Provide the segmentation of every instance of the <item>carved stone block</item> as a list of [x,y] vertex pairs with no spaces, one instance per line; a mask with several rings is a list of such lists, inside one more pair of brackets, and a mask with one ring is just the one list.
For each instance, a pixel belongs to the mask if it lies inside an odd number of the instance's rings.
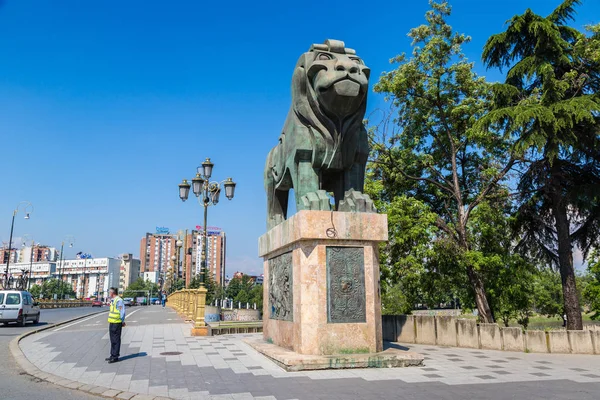
[[329,246],[326,248],[327,282],[328,320],[329,323],[355,323],[366,322],[365,270],[364,261],[364,247],[339,247]]
[[269,318],[274,319],[288,321],[293,321],[293,279],[292,252],[288,252],[276,257],[269,259],[269,310],[270,308]]

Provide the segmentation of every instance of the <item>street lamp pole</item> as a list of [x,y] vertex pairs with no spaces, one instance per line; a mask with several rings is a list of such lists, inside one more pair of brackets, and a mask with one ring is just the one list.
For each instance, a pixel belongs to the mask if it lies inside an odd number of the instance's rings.
[[60,272],[60,283],[59,281],[60,289],[60,295],[61,293],[60,299],[63,299],[64,295],[64,269],[63,260],[64,262],[63,254],[63,250],[65,242],[66,240],[69,244],[69,247],[72,248],[74,244],[75,240],[73,236],[71,235],[66,235],[61,243],[60,260],[59,266]]
[[[8,248],[8,254],[7,263],[5,271],[4,288],[8,288],[8,279],[10,260],[12,252],[12,243],[14,227],[15,218],[19,211],[22,204],[26,204],[25,205],[23,212],[27,215],[23,218],[28,219],[30,218],[30,214],[33,210],[33,207],[31,203],[26,201],[23,201],[18,204],[16,208],[13,212],[10,232]],[[27,212],[27,207],[31,207],[31,212]]]
[[197,170],[196,176],[192,180],[191,186],[185,178],[179,186],[179,194],[182,201],[186,201],[189,195],[190,187],[204,208],[203,243],[201,257],[200,284],[201,289],[205,287],[205,281],[206,267],[208,252],[208,232],[207,221],[208,207],[213,206],[218,204],[221,188],[221,184],[225,189],[225,195],[230,201],[234,196],[236,183],[230,178],[222,182],[211,182],[210,179],[214,165],[208,157]]
[[28,292],[30,290],[32,275],[32,271],[33,255],[35,242],[33,238],[29,235],[27,234],[22,236],[24,237],[23,241],[24,248],[27,244],[27,238],[31,238],[30,262],[29,272],[28,277],[27,288]]

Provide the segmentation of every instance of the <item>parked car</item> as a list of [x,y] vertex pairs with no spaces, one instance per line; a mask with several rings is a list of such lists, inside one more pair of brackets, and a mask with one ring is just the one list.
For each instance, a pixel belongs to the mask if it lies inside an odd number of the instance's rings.
[[11,322],[15,322],[21,327],[25,326],[27,321],[32,321],[37,324],[39,322],[41,313],[38,303],[34,301],[30,293],[26,291],[8,290],[0,290],[0,322],[5,325]]
[[95,300],[93,301],[91,306],[94,307],[101,307],[105,304],[101,301],[99,300]]
[[134,303],[132,298],[124,298],[123,301],[124,305],[127,306],[132,306],[133,304]]

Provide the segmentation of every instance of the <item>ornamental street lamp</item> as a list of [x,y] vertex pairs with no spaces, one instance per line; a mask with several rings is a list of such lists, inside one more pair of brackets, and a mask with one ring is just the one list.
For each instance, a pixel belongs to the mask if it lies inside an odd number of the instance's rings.
[[230,200],[234,198],[236,184],[231,177],[222,182],[210,181],[214,165],[208,157],[197,169],[196,175],[192,180],[191,186],[185,178],[179,186],[179,196],[184,203],[189,197],[190,187],[200,203],[204,208],[203,245],[201,256],[200,287],[204,288],[206,269],[206,263],[208,251],[207,214],[208,206],[213,206],[218,204],[222,186],[225,190],[225,196]]
[[66,235],[61,243],[60,258],[59,269],[60,267],[60,283],[59,281],[60,289],[60,295],[61,293],[60,299],[63,299],[64,293],[64,285],[63,278],[64,280],[63,274],[64,276],[63,255],[63,250],[65,242],[69,245],[70,248],[74,247],[75,239],[73,235]]
[[4,287],[6,289],[10,287],[9,279],[8,275],[9,271],[10,260],[12,252],[12,242],[14,227],[15,218],[19,211],[22,211],[25,215],[24,219],[30,219],[30,213],[33,212],[33,207],[31,203],[27,201],[23,201],[18,204],[16,208],[13,212],[10,233],[9,241],[8,246],[8,256],[6,268],[5,270]]

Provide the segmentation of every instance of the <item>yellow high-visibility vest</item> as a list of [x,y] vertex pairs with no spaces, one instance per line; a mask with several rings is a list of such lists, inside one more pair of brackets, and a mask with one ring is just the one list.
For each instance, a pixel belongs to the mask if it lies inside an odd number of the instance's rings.
[[111,323],[121,323],[123,322],[121,318],[119,309],[117,307],[117,302],[123,300],[118,296],[116,296],[111,303],[108,318],[108,322]]

